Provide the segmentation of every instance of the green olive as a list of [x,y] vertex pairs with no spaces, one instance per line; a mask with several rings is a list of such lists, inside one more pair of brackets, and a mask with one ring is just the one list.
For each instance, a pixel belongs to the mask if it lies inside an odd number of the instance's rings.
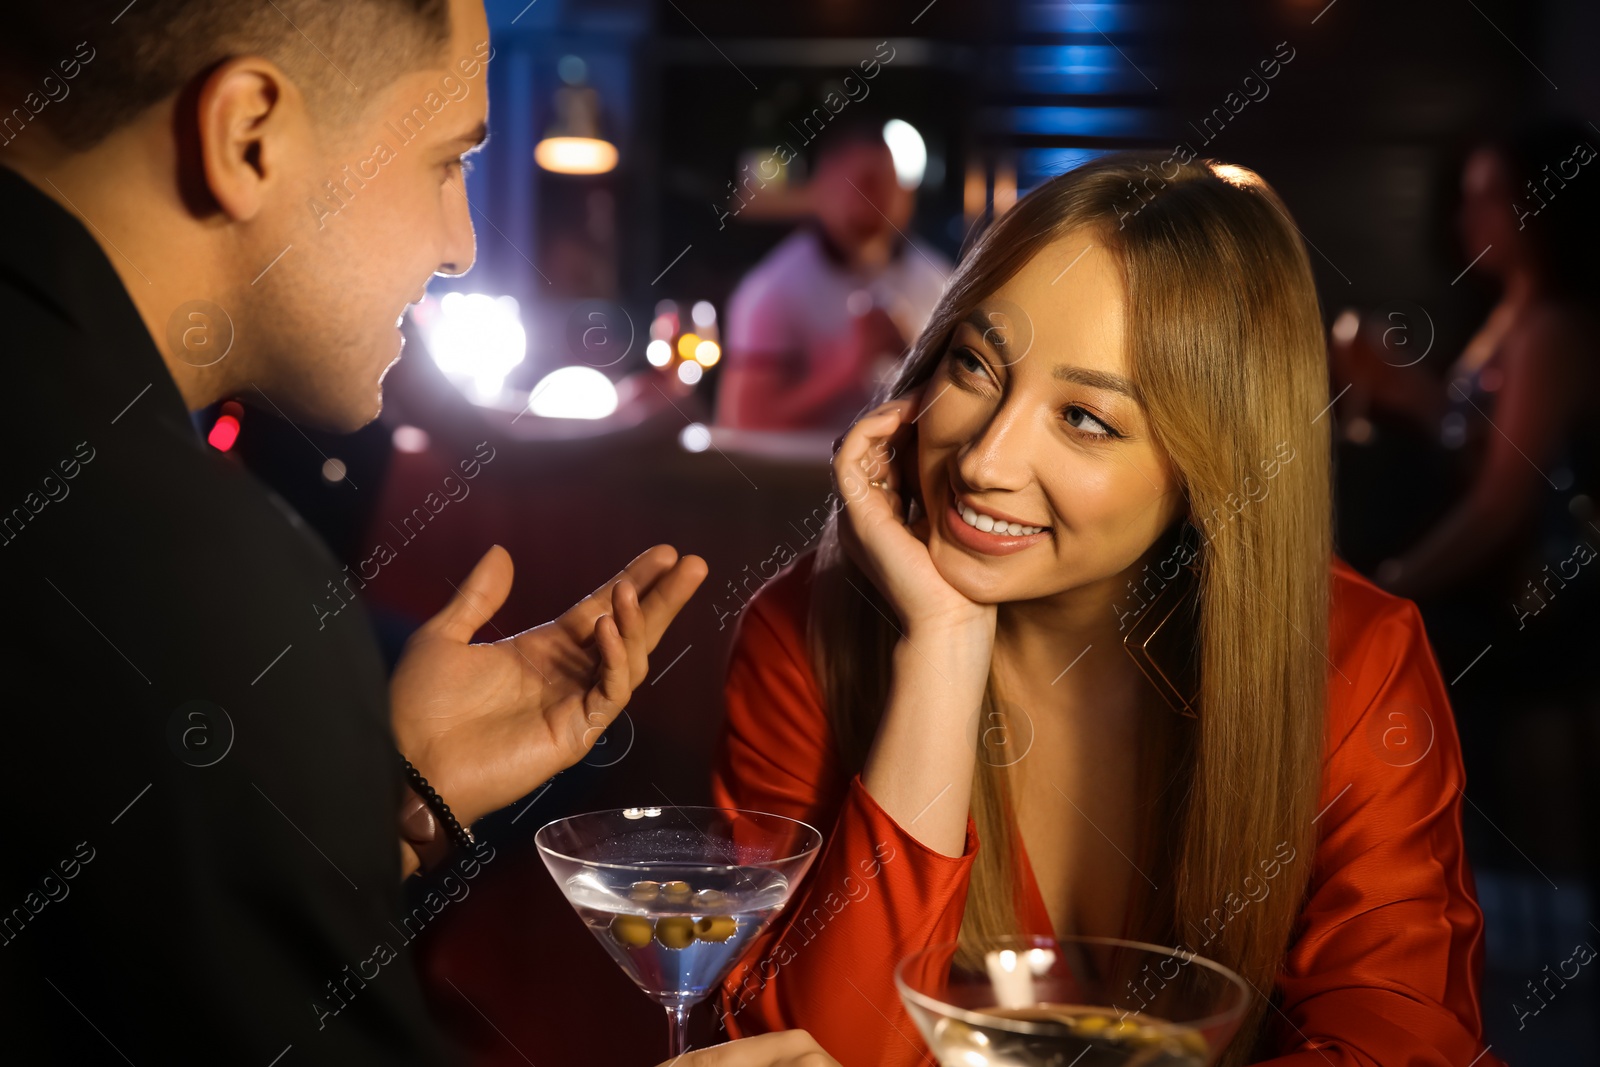
[[658,919],[655,929],[655,939],[666,948],[681,949],[691,944],[695,939],[694,922],[688,918],[673,917]]
[[660,888],[663,895],[670,901],[678,902],[687,900],[691,894],[691,887],[685,881],[670,881],[661,884]]
[[652,921],[642,915],[616,915],[610,925],[610,934],[622,946],[635,948],[642,947],[650,941],[654,931]]
[[737,921],[732,916],[709,916],[700,919],[695,924],[695,934],[701,941],[716,942],[726,942],[737,930]]

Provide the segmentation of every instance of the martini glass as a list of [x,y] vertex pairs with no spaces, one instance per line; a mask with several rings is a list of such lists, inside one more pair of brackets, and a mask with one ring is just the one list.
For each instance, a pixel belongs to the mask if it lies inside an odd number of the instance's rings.
[[788,901],[820,849],[822,835],[808,824],[770,814],[736,809],[670,806],[616,809],[568,817],[546,824],[534,836],[541,858],[570,903],[606,951],[645,994],[667,1009],[670,1057],[686,1053],[689,1009],[711,993]]
[[963,950],[954,943],[935,944],[904,959],[896,969],[896,985],[908,1011],[942,1067],[1207,1067],[1215,1062],[1237,1029],[1251,998],[1247,983],[1234,972],[1188,951],[1121,939],[1020,937],[992,939]]

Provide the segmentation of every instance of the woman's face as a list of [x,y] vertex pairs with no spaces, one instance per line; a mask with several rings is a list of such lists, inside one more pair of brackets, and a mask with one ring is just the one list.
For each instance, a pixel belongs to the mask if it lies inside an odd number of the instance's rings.
[[1124,291],[1115,255],[1084,232],[1067,235],[1047,246],[959,326],[922,392],[917,422],[917,467],[927,518],[916,524],[941,575],[968,598],[985,604],[1024,601],[1078,589],[1109,602],[1124,590],[1122,576],[1186,508],[1174,474],[1154,441],[1134,383],[1124,338]]

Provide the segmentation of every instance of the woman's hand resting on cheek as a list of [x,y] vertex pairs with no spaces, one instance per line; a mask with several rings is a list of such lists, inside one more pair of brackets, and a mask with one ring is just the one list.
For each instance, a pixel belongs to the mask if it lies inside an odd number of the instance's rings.
[[[905,525],[902,498],[904,472],[916,470],[915,398],[892,400],[855,424],[846,435],[834,460],[834,477],[847,504],[838,524],[843,548],[886,597],[900,618],[900,637],[894,650],[886,705],[861,774],[862,786],[903,829],[929,848],[951,857],[963,854],[976,753],[979,713],[988,680],[996,627],[997,605],[973,602],[947,582],[934,564],[927,545],[932,520],[920,520],[914,529]],[[895,443],[907,454],[903,458],[892,450]]]
[[915,395],[886,402],[851,427],[833,460],[833,476],[846,505],[838,529],[844,550],[892,604],[907,635],[955,633],[993,637],[996,615],[995,605],[975,603],[953,588],[936,569],[926,546],[928,517],[921,518],[913,529],[905,524],[908,486],[902,484],[904,470],[916,468],[914,424],[919,401]]

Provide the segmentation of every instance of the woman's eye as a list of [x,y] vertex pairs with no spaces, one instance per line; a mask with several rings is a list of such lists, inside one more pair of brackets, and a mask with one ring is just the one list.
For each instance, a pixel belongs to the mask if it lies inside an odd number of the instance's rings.
[[954,347],[949,350],[952,364],[968,374],[982,374],[984,367],[982,361],[974,351],[966,347]]
[[[1065,407],[1063,416],[1068,425],[1082,437],[1091,438],[1113,439],[1121,437],[1121,433],[1080,406],[1076,404]],[[986,376],[986,367],[981,357],[971,348],[964,346],[954,346],[948,349],[947,356],[953,373],[959,377],[975,377]]]
[[1065,409],[1064,416],[1068,424],[1076,430],[1089,436],[1115,437],[1119,435],[1106,424],[1088,413],[1085,409],[1076,405],[1070,405]]

